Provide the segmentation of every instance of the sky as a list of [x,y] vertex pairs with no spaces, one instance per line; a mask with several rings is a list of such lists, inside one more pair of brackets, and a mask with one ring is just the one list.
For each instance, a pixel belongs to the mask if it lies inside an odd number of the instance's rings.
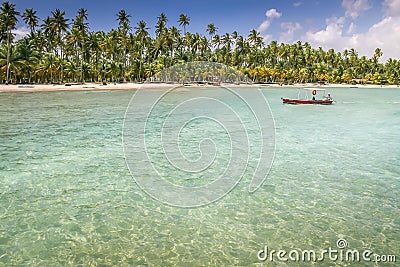
[[[400,59],[400,0],[245,0],[129,0],[34,0],[10,0],[21,13],[27,8],[33,8],[41,20],[50,15],[57,8],[66,12],[66,17],[72,20],[76,15],[79,8],[87,8],[90,31],[102,30],[107,31],[117,28],[118,24],[116,16],[119,10],[124,9],[130,16],[131,24],[134,29],[140,19],[146,21],[151,33],[155,30],[154,26],[160,13],[164,12],[168,19],[167,26],[175,26],[179,28],[179,15],[183,13],[190,18],[190,24],[186,27],[187,31],[205,34],[208,23],[214,23],[218,30],[217,33],[221,35],[235,31],[244,36],[248,36],[250,30],[255,29],[260,32],[266,44],[274,40],[285,43],[308,42],[315,48],[321,47],[326,50],[333,48],[337,52],[353,48],[362,56],[372,57],[376,48],[380,47],[384,53],[380,61],[384,62],[389,58]],[[20,18],[16,31],[17,36],[22,36],[30,31]]]

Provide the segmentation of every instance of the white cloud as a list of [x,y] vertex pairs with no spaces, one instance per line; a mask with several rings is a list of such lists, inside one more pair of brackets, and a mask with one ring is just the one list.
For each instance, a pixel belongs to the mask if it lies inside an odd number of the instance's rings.
[[345,10],[345,13],[346,17],[351,17],[352,19],[356,19],[362,13],[370,9],[371,7],[368,0],[342,0],[342,6]]
[[343,17],[333,17],[326,19],[327,26],[328,25],[336,25],[343,26],[344,22],[345,22],[345,18]]
[[400,57],[400,21],[397,19],[392,17],[388,17],[373,25],[366,33],[362,34],[354,35],[352,38],[351,43],[360,53],[372,56],[374,51],[377,47],[381,48],[383,52],[382,60],[387,60],[389,57],[399,59]]
[[297,23],[287,22],[283,22],[285,23],[281,23],[281,28],[287,31],[281,33],[280,36],[280,42],[284,42],[287,43],[293,41],[294,33],[302,28],[300,24],[296,22]]
[[[299,35],[298,31],[302,29],[300,23],[290,22],[280,23],[281,31],[279,34],[280,41],[285,43],[292,42],[295,37],[304,42],[309,42],[314,48],[321,47],[325,50],[333,48],[336,52],[341,52],[345,49],[349,49],[354,48],[360,56],[372,57],[376,48],[380,48],[384,54],[379,61],[384,62],[389,58],[400,59],[400,0],[382,0],[381,4],[383,17],[377,21],[371,26],[362,32],[354,20],[364,12],[371,8],[371,1],[367,0],[342,0],[343,15],[339,17],[333,17],[325,19],[325,27],[316,29],[314,24],[306,20],[305,24],[310,26],[309,30]],[[265,42],[274,39],[278,39],[276,35],[267,35],[266,31],[271,25],[272,20],[279,18],[283,15],[274,9],[271,9],[266,12],[266,18],[258,29],[261,32]]]
[[301,39],[308,42],[313,46],[316,47],[320,46],[325,49],[333,48],[337,51],[342,51],[346,49],[354,48],[360,55],[364,55],[370,57],[374,54],[374,50],[379,47],[383,51],[383,55],[381,59],[384,63],[389,57],[399,59],[400,57],[400,20],[393,17],[386,17],[369,28],[367,32],[363,33],[354,34],[350,36],[345,36],[343,33],[343,24],[344,20],[340,18],[339,19],[335,18],[327,20],[327,27],[323,30],[313,32],[311,31],[307,32]]
[[272,19],[281,17],[282,13],[277,12],[277,10],[275,9],[271,9],[267,11],[266,10],[265,16],[266,14],[267,18]]
[[293,5],[294,7],[298,7],[302,5],[302,2],[294,2]]
[[30,34],[30,30],[25,26],[21,26],[23,27],[19,27],[13,30],[12,29],[12,33],[15,35],[15,40],[17,40],[17,41],[21,39],[22,39],[29,34]]
[[353,33],[354,33],[354,32],[357,27],[355,23],[354,22],[350,22],[352,23],[349,25],[348,31],[347,29],[347,34],[349,34],[349,35]]
[[400,16],[400,0],[385,0],[383,3],[383,5],[385,12],[388,16],[396,17]]
[[267,44],[268,43],[271,41],[273,36],[269,34],[265,35],[263,37],[263,42]]
[[343,44],[345,44],[342,30],[343,28],[344,18],[342,17],[338,18],[334,17],[326,20],[327,25],[325,29],[318,31],[314,32],[308,31],[302,39],[317,47],[321,46],[325,49],[334,48],[338,48],[343,49]]
[[257,28],[257,31],[262,32],[266,31],[267,29],[270,25],[270,20],[267,20],[263,21],[261,25]]
[[261,23],[257,29],[257,31],[261,32],[265,32],[269,27],[273,19],[278,18],[280,18],[282,15],[283,14],[276,11],[278,10],[274,9],[268,9],[265,14],[267,18]]

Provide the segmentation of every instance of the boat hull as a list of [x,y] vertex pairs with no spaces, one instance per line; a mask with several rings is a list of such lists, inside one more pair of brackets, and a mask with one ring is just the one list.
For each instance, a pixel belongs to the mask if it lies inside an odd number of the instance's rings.
[[312,104],[325,105],[329,105],[333,103],[333,100],[314,100],[298,99],[294,99],[282,98],[283,103],[286,104]]

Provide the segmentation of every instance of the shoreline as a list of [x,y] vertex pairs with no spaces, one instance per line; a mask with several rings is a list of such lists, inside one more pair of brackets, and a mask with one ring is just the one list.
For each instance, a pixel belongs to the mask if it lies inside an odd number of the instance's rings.
[[359,84],[355,85],[345,84],[324,84],[324,85],[308,83],[302,84],[298,84],[282,85],[269,83],[263,84],[223,84],[219,85],[189,84],[181,85],[183,84],[157,83],[110,83],[106,85],[95,83],[87,83],[83,84],[58,84],[54,85],[50,84],[12,84],[10,85],[0,84],[0,92],[43,92],[66,91],[89,91],[94,90],[98,91],[103,90],[127,90],[150,89],[168,89],[179,86],[187,88],[197,88],[226,86],[227,87],[245,87],[249,86],[263,88],[306,88],[310,87],[321,88],[359,88],[359,89],[400,88],[396,85],[375,85],[371,84],[365,85]]

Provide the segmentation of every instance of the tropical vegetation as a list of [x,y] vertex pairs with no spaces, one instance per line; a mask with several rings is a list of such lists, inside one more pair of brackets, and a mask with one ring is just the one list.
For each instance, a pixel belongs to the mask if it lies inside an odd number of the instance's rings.
[[[209,23],[204,30],[208,34],[192,33],[186,29],[190,24],[190,18],[182,13],[176,21],[180,28],[168,25],[168,18],[163,12],[159,15],[153,32],[142,19],[133,26],[130,14],[121,9],[116,15],[118,27],[107,32],[89,30],[88,13],[86,9],[79,9],[74,19],[67,18],[65,12],[57,9],[41,21],[35,10],[28,8],[21,12],[17,11],[14,3],[3,2],[0,8],[0,80],[4,83],[124,82],[129,81],[140,82],[166,68],[183,62],[204,61],[223,63],[240,71],[256,82],[289,83],[319,82],[338,83],[350,83],[355,82],[381,84],[399,84],[400,60],[390,58],[385,64],[379,61],[383,54],[380,48],[376,48],[375,53],[369,58],[359,55],[355,49],[348,49],[338,52],[333,49],[314,48],[308,43],[299,42],[291,44],[279,43],[275,41],[266,44],[258,31],[252,29],[246,37],[235,32],[219,34],[218,29],[213,23]],[[30,33],[18,41],[13,33],[21,19],[26,25]]]

